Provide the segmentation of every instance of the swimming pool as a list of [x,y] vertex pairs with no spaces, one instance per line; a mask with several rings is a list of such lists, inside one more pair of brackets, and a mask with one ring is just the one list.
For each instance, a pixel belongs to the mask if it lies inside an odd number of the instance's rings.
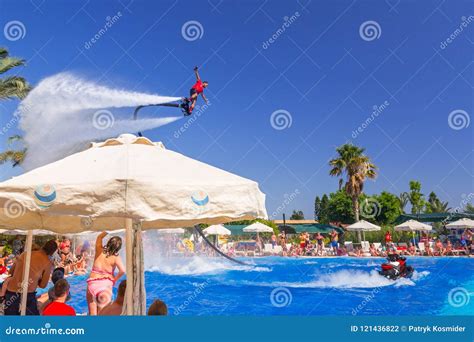
[[[474,315],[474,258],[409,258],[409,264],[414,266],[416,271],[411,279],[388,280],[378,275],[376,271],[383,259],[379,258],[290,258],[272,257],[243,259],[254,267],[236,265],[219,258],[207,259],[195,258],[165,259],[148,266],[145,276],[148,306],[157,297],[168,303],[170,315],[394,315]],[[72,304],[80,314],[87,311],[85,299],[85,276],[71,277]]]

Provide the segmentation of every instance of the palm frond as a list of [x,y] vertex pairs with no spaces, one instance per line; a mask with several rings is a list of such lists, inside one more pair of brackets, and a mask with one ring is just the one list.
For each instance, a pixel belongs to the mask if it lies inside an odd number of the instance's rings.
[[26,97],[31,89],[31,87],[24,78],[16,76],[11,76],[13,77],[8,77],[4,79],[0,79],[0,99],[10,99],[17,98],[22,99]]
[[1,153],[0,154],[0,165],[6,163],[6,162],[10,162],[12,163],[14,167],[22,163],[24,160],[26,156],[26,147],[25,149],[19,150],[7,150]]
[[0,58],[0,74],[2,74],[15,67],[21,66],[25,64],[25,61],[21,59],[13,57],[7,57],[3,58]]
[[9,54],[7,49],[3,47],[0,47],[0,58],[4,58],[8,57]]

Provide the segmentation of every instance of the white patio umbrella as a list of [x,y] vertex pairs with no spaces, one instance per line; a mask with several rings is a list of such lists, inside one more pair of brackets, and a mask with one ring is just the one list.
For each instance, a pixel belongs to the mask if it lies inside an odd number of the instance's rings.
[[418,221],[412,219],[398,225],[393,228],[397,231],[405,231],[412,232],[413,240],[413,241],[416,246],[415,239],[415,232],[419,231],[423,231],[427,232],[432,230],[432,226]]
[[220,224],[218,225],[212,225],[204,229],[203,232],[206,235],[231,235],[231,231],[223,226],[224,225]]
[[347,230],[352,231],[362,232],[363,236],[363,240],[365,241],[365,232],[368,231],[377,231],[381,230],[381,227],[364,220],[359,220],[359,221],[352,224],[346,227]]
[[260,222],[256,222],[244,228],[243,229],[244,232],[255,233],[272,233],[274,229]]
[[210,226],[203,230],[203,233],[208,236],[211,235],[215,235],[215,239],[214,243],[217,247],[218,245],[218,236],[221,235],[231,235],[231,231],[224,227],[224,226],[220,224],[218,225],[214,225]]
[[101,143],[95,143],[88,149],[31,171],[0,184],[0,228],[29,230],[46,229],[60,234],[110,230],[126,229],[126,258],[128,286],[126,292],[125,313],[141,315],[145,313],[143,254],[141,236],[142,229],[155,229],[193,226],[200,223],[217,224],[232,221],[266,217],[265,196],[260,191],[257,183],[166,149],[162,143],[153,143],[148,138],[125,134]]
[[413,232],[418,231],[429,231],[433,230],[431,225],[425,224],[415,220],[409,220],[405,222],[394,227],[396,231],[409,231]]
[[259,245],[260,238],[259,237],[259,233],[273,233],[273,228],[270,227],[258,221],[244,228],[243,229],[244,232],[251,233],[256,233],[257,237],[256,238],[256,243],[259,248],[261,248]]
[[463,218],[456,221],[450,223],[446,225],[446,228],[451,229],[473,229],[474,227],[474,220],[467,218]]

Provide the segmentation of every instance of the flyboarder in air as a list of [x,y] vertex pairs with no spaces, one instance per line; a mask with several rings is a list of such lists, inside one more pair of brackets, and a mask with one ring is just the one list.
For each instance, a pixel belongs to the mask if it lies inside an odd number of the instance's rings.
[[189,101],[191,102],[189,106],[188,114],[191,114],[196,104],[198,95],[202,95],[201,96],[208,105],[208,101],[204,94],[204,89],[208,86],[208,82],[206,81],[202,81],[199,74],[197,65],[194,69],[194,71],[196,78],[196,82],[192,87],[190,90],[190,96]]
[[198,72],[198,66],[194,67],[194,71],[196,78],[196,82],[190,90],[190,98],[184,97],[179,101],[175,101],[166,103],[150,104],[146,104],[137,106],[133,114],[134,119],[136,120],[138,116],[138,112],[145,107],[156,106],[171,107],[180,108],[184,114],[185,117],[191,115],[197,101],[198,95],[200,95],[207,104],[209,103],[203,92],[208,85],[208,81],[202,81]]

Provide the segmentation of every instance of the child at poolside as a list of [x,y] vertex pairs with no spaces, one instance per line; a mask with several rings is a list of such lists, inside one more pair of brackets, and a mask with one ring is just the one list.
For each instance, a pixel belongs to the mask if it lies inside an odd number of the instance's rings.
[[99,315],[114,316],[116,316],[121,315],[123,306],[126,288],[126,280],[122,280],[118,288],[117,296],[114,302],[105,307],[101,310],[99,311]]
[[45,307],[42,314],[44,316],[75,316],[76,314],[75,309],[65,303],[69,294],[69,290],[70,286],[66,279],[59,279],[54,286],[54,300]]
[[151,304],[148,310],[148,314],[149,316],[154,315],[167,315],[168,313],[168,309],[166,304],[162,301],[158,299]]
[[[112,295],[112,288],[117,280],[119,280],[125,273],[125,268],[119,254],[122,244],[121,238],[117,236],[111,237],[104,247],[102,243],[103,239],[107,233],[103,232],[97,236],[94,263],[89,278],[87,281],[87,288],[86,297],[88,304],[90,315],[97,315],[98,310],[99,310],[110,303]],[[118,273],[114,274],[115,269],[118,269]]]

